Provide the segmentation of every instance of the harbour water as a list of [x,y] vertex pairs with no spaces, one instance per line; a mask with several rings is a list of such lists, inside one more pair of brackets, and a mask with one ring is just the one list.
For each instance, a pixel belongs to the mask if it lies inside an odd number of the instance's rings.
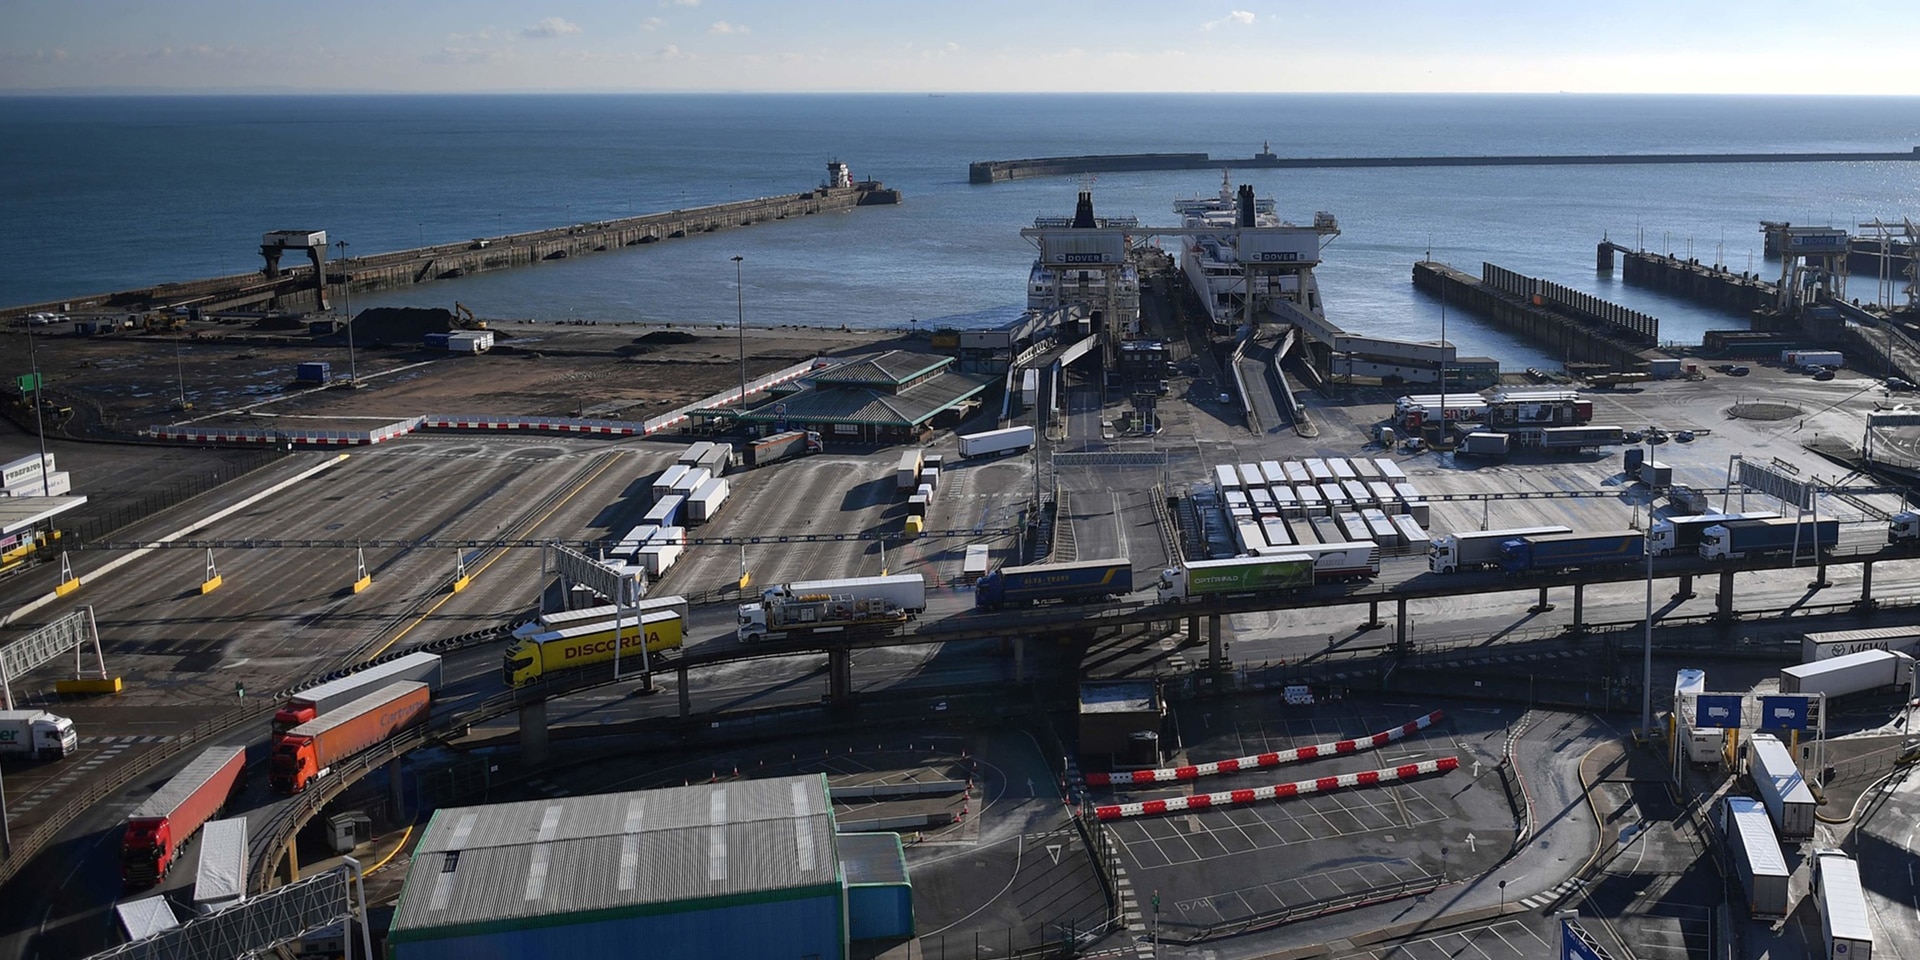
[[[466,304],[486,316],[732,323],[734,256],[742,256],[747,323],[876,327],[991,326],[1019,313],[1031,250],[1017,234],[1036,214],[1069,215],[1076,191],[1091,187],[1098,210],[1172,225],[1171,199],[1217,189],[1218,172],[1149,172],[969,185],[968,161],[1083,153],[1190,151],[1249,156],[1266,140],[1277,155],[1525,154],[1905,150],[1920,144],[1920,98],[1492,96],[948,95],[1,98],[0,207],[0,304],[257,269],[256,238],[267,229],[322,227],[356,254],[799,190],[818,182],[830,158],[904,191],[904,204],[767,224],[356,298],[354,306]],[[1235,172],[1298,223],[1325,209],[1342,223],[1320,271],[1330,317],[1346,329],[1397,337],[1436,337],[1440,307],[1410,287],[1410,263],[1426,254],[1474,273],[1483,261],[1558,281],[1662,318],[1662,339],[1686,343],[1743,321],[1594,274],[1593,247],[1601,237],[1775,275],[1779,267],[1760,258],[1759,219],[1841,225],[1920,214],[1920,167],[1907,162],[1778,165],[1261,170]],[[1454,313],[1446,333],[1465,353],[1496,356],[1509,368],[1557,363],[1536,348]],[[1876,282],[1855,277],[1849,295],[1870,301]]]

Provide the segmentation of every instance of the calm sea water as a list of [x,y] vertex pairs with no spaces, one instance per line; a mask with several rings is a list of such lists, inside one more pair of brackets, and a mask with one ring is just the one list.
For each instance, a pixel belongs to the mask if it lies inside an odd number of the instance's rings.
[[[258,268],[257,237],[267,229],[324,228],[355,254],[806,189],[835,157],[905,192],[905,205],[770,224],[355,299],[355,306],[467,304],[484,315],[732,322],[734,255],[742,256],[749,324],[992,326],[1019,313],[1032,250],[1017,234],[1037,214],[1071,214],[1080,177],[977,186],[966,183],[967,161],[1081,153],[1202,150],[1217,156],[1250,156],[1266,140],[1282,155],[1908,150],[1920,143],[1920,99],[1529,96],[953,96],[571,96],[0,99],[0,212],[0,303],[15,303]],[[1435,336],[1439,307],[1410,288],[1410,264],[1425,253],[1472,272],[1484,260],[1590,291],[1663,318],[1663,338],[1685,343],[1742,321],[1595,275],[1594,247],[1602,236],[1763,272],[1758,220],[1853,224],[1875,217],[1920,217],[1920,163],[1235,171],[1297,223],[1329,210],[1343,226],[1320,271],[1330,317],[1350,330],[1413,338]],[[1091,181],[1097,210],[1172,225],[1171,199],[1218,189],[1218,171],[1103,174]],[[1454,313],[1447,332],[1464,353],[1494,355],[1510,368],[1554,361],[1530,346]],[[1874,278],[1857,278],[1849,294],[1872,300]]]

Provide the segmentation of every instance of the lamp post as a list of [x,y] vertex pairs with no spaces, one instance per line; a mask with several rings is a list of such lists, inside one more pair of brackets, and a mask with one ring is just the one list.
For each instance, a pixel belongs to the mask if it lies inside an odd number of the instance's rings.
[[44,401],[42,395],[42,378],[38,371],[32,319],[30,318],[26,329],[29,348],[29,363],[33,389],[32,400],[35,416],[36,431],[40,453],[40,473],[43,496],[50,496],[50,478],[47,466],[48,455],[46,449],[44,427]]
[[338,240],[335,244],[340,252],[340,265],[342,280],[342,293],[346,318],[347,334],[349,350],[349,384],[358,387],[353,330],[353,319],[350,300],[351,278],[348,271],[346,251],[349,245],[346,240]]
[[[1647,522],[1642,536],[1646,556],[1645,605],[1645,629],[1643,647],[1643,686],[1641,729],[1644,735],[1652,729],[1652,698],[1653,676],[1652,672],[1653,622],[1653,548],[1651,535],[1653,500],[1653,488],[1649,485],[1647,493]],[[1651,432],[1647,433],[1648,463],[1653,460],[1654,445]]]
[[743,292],[741,266],[744,256],[736,255],[731,258],[736,267],[737,332],[739,347],[740,379],[739,412],[741,425],[744,433],[744,414],[746,409],[747,391],[747,372],[744,343],[744,319]]

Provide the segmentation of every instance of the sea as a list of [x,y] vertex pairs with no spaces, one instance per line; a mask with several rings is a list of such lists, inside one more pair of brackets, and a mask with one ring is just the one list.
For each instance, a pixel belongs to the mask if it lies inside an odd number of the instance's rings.
[[[483,316],[697,324],[800,325],[875,329],[990,328],[1019,316],[1034,250],[1017,232],[1039,215],[1070,216],[1079,190],[1091,190],[1097,211],[1173,227],[1172,200],[1219,190],[1221,170],[1118,173],[970,185],[966,166],[973,160],[1132,152],[1206,152],[1217,158],[1250,156],[1265,147],[1282,156],[1903,151],[1920,146],[1920,98],[1534,95],[584,95],[129,97],[0,97],[0,304],[18,304],[258,269],[257,238],[268,229],[323,229],[355,255],[803,190],[820,183],[831,159],[903,192],[902,205],[788,220],[353,298],[353,305],[469,306]],[[1920,162],[1231,170],[1298,224],[1326,210],[1341,224],[1318,271],[1329,318],[1352,333],[1434,339],[1444,307],[1410,286],[1411,264],[1427,256],[1477,274],[1483,261],[1578,288],[1661,318],[1663,341],[1697,344],[1706,330],[1745,327],[1746,319],[1635,287],[1595,270],[1595,245],[1604,239],[1777,277],[1780,266],[1761,257],[1760,220],[1849,227],[1874,220],[1920,219]],[[1453,310],[1446,331],[1463,355],[1494,356],[1508,369],[1558,365],[1556,356]],[[1865,301],[1905,296],[1870,277],[1853,277],[1847,295]]]

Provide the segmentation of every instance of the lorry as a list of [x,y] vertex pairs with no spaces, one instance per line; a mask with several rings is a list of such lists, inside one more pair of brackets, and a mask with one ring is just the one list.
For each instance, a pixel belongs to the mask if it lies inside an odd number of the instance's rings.
[[[610,620],[577,624],[531,635],[511,643],[503,653],[503,676],[508,687],[516,688],[535,683],[551,672],[614,662],[616,654],[615,640],[616,622]],[[646,655],[679,648],[683,645],[685,619],[679,609],[662,608],[644,611],[637,619],[630,614],[618,625],[619,657],[639,659],[642,655],[642,635]]]
[[43,760],[58,759],[72,754],[78,750],[78,735],[71,719],[40,710],[0,710],[0,756],[21,756]]
[[1048,601],[1092,602],[1103,601],[1131,593],[1133,589],[1131,560],[1123,557],[1072,562],[1003,567],[985,575],[975,584],[976,608],[997,609],[1007,604],[1023,605]]
[[963,460],[1025,450],[1034,445],[1036,436],[1033,426],[1017,426],[1003,429],[959,436],[959,455]]
[[432,692],[426,683],[403,681],[389,685],[276,736],[272,741],[269,765],[269,783],[277,792],[290,795],[302,791],[312,782],[331,773],[333,767],[383,741],[395,733],[426,722]]
[[1757,511],[1737,513],[1707,513],[1693,516],[1659,517],[1653,520],[1648,536],[1649,548],[1658,556],[1665,557],[1678,553],[1697,553],[1701,532],[1712,525],[1747,519],[1757,520],[1778,518],[1778,513]]
[[1890,519],[1887,538],[1889,543],[1913,542],[1920,539],[1920,512],[1910,511],[1902,511],[1894,514]]
[[1287,546],[1274,545],[1259,551],[1258,556],[1270,557],[1289,556],[1308,556],[1314,562],[1314,580],[1315,584],[1360,580],[1370,580],[1378,575],[1380,567],[1380,549],[1376,542],[1368,540],[1335,540]]
[[633,623],[638,615],[663,610],[676,611],[684,620],[690,616],[690,605],[685,597],[676,595],[664,595],[642,599],[624,610],[617,604],[607,604],[542,614],[515,629],[511,638],[518,640],[555,630],[586,624],[601,623],[611,624],[617,616],[623,612],[628,623]]
[[245,746],[221,746],[204,751],[129,814],[122,833],[121,870],[123,882],[127,887],[145,887],[158,883],[174,865],[187,842],[236,797],[244,785]]
[[1748,772],[1781,838],[1792,840],[1802,840],[1812,837],[1814,830],[1816,800],[1785,746],[1772,734],[1756,732],[1749,738],[1748,757]]
[[1272,556],[1194,561],[1163,570],[1157,584],[1157,597],[1159,603],[1178,603],[1202,600],[1219,596],[1287,592],[1308,589],[1314,585],[1314,557],[1298,552]]
[[243,816],[211,821],[203,829],[193,892],[193,904],[202,913],[211,913],[244,899],[247,893],[248,862],[249,856],[247,819]]
[[791,582],[766,588],[759,601],[738,606],[737,637],[745,643],[798,629],[840,629],[902,622],[924,611],[926,604],[925,579],[918,574]]
[[1804,664],[1870,650],[1889,651],[1913,655],[1920,650],[1920,627],[1907,626],[1819,632],[1803,634],[1801,653]]
[[1510,438],[1508,433],[1481,431],[1476,431],[1462,436],[1455,455],[1491,459],[1503,459],[1510,454]]
[[730,484],[726,479],[715,477],[706,480],[687,497],[685,521],[689,524],[705,523],[712,520],[730,495]]
[[791,430],[744,442],[741,452],[744,464],[750,468],[824,451],[824,447],[820,433],[808,430]]
[[1837,520],[1829,519],[1800,521],[1793,518],[1781,518],[1715,524],[1701,531],[1700,555],[1709,560],[1723,560],[1795,551],[1802,554],[1823,553],[1832,549],[1838,542],[1839,525]]
[[1888,688],[1909,686],[1913,676],[1914,658],[1906,654],[1885,650],[1871,649],[1783,668],[1779,672],[1780,693],[1821,694],[1833,698]]
[[1662,462],[1651,460],[1644,460],[1638,467],[1637,478],[1641,483],[1654,488],[1663,488],[1671,486],[1673,482],[1673,468],[1669,465]]
[[1811,349],[1788,349],[1781,352],[1780,361],[1788,370],[1795,371],[1817,366],[1830,369],[1844,365],[1844,355],[1839,351]]
[[911,493],[920,484],[920,477],[923,467],[923,451],[918,447],[902,453],[896,468],[896,492]]
[[1473,570],[1499,563],[1501,545],[1507,540],[1572,533],[1571,528],[1556,525],[1448,534],[1431,537],[1428,555],[1430,571],[1436,573],[1451,573],[1463,570]]
[[354,672],[292,695],[273,717],[272,730],[277,734],[313,720],[322,714],[396,682],[411,681],[426,683],[430,689],[438,689],[442,679],[442,657],[433,653],[415,652]]
[[1596,447],[1621,445],[1624,441],[1625,431],[1623,427],[1608,425],[1583,425],[1579,426],[1558,426],[1541,428],[1538,432],[1539,446],[1547,450],[1577,450]]
[[1753,916],[1779,917],[1788,914],[1790,873],[1764,804],[1752,798],[1729,796],[1723,801],[1721,831]]
[[1839,849],[1820,849],[1813,856],[1813,892],[1820,910],[1824,960],[1870,960],[1874,939],[1857,863]]
[[1645,556],[1645,537],[1639,530],[1619,530],[1516,537],[1501,541],[1499,563],[1508,576],[1551,573],[1566,570],[1584,570],[1639,561]]

